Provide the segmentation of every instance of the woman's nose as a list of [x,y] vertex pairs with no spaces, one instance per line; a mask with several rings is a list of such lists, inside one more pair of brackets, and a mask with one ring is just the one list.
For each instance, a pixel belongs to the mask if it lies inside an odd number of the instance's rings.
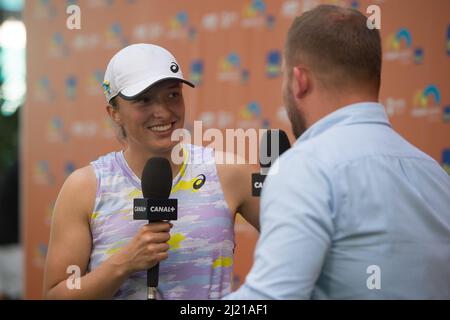
[[170,117],[171,113],[171,112],[167,106],[161,103],[156,103],[158,104],[155,104],[153,109],[152,111],[152,115],[156,118],[166,118]]

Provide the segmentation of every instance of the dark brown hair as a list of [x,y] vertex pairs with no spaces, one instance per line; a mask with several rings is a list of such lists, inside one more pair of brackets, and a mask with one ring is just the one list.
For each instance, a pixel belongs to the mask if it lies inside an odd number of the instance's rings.
[[[115,97],[113,97],[109,102],[109,103],[113,109],[117,110],[119,109],[119,105],[117,100],[117,96]],[[127,135],[125,130],[123,126],[120,126],[120,130],[119,137],[118,135],[119,140],[126,140]]]
[[329,88],[339,89],[361,85],[379,92],[382,60],[380,33],[377,29],[370,30],[367,26],[367,18],[357,10],[330,5],[321,5],[305,13],[293,21],[288,33],[285,45],[285,63],[289,78],[293,67],[299,64],[304,64],[316,75],[324,87]]

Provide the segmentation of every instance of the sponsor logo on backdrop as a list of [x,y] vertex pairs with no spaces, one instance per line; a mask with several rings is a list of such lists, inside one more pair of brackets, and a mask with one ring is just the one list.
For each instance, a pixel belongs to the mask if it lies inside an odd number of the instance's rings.
[[75,171],[76,168],[74,163],[70,161],[67,161],[65,165],[64,171],[65,177],[67,177],[74,171]]
[[53,176],[50,172],[50,169],[48,160],[40,160],[34,165],[33,179],[36,184],[43,186],[50,186],[54,184],[54,180],[55,180]]
[[230,127],[234,121],[234,117],[232,113],[225,111],[219,111],[217,114],[217,127],[220,129],[224,129]]
[[34,8],[32,11],[35,19],[44,19],[53,18],[57,15],[57,11],[52,1],[48,0],[34,0]]
[[275,78],[279,76],[281,73],[281,54],[279,50],[272,50],[268,52],[266,59],[266,73],[267,77],[271,78]]
[[70,55],[70,51],[68,47],[65,42],[64,38],[61,33],[57,32],[55,32],[50,39],[49,50],[49,54],[51,57],[58,58],[65,58],[69,56]]
[[37,82],[34,93],[34,98],[36,101],[43,102],[50,102],[54,100],[55,98],[55,94],[52,88],[48,77],[46,76],[42,76]]
[[78,51],[89,50],[97,49],[99,45],[100,41],[99,36],[98,34],[76,34],[73,39],[72,42],[72,47],[73,49]]
[[275,18],[272,14],[267,14],[267,9],[265,1],[261,0],[247,0],[242,9],[241,14],[241,26],[245,28],[260,27],[265,26],[269,28],[269,29],[273,29],[275,22]]
[[135,26],[132,32],[133,38],[137,41],[154,41],[160,39],[163,34],[164,31],[162,25],[157,23],[151,23],[147,24],[140,24]]
[[450,105],[446,105],[445,107],[444,105],[443,112],[443,121],[447,123],[450,123]]
[[446,148],[448,149],[444,149],[442,153],[442,165],[445,171],[450,175],[450,148]]
[[47,130],[47,140],[49,143],[62,142],[64,143],[68,141],[68,136],[65,130],[64,129],[64,124],[62,118],[57,116],[53,116],[49,121],[48,123]]
[[197,86],[201,85],[202,83],[203,78],[204,68],[203,60],[199,59],[195,59],[191,64],[190,69],[189,80]]
[[240,114],[242,119],[247,120],[252,120],[260,117],[261,115],[261,109],[258,103],[256,102],[251,102],[241,110]]
[[267,15],[266,20],[266,25],[269,30],[273,30],[275,26],[276,19],[274,15]]
[[70,130],[72,136],[74,137],[87,138],[95,136],[97,133],[97,124],[95,121],[89,120],[87,121],[76,121],[72,123]]
[[197,32],[195,28],[189,23],[189,17],[186,11],[178,11],[176,15],[170,18],[168,23],[169,29],[166,36],[170,39],[187,39],[193,40],[197,37]]
[[228,54],[228,56],[221,58],[219,62],[219,80],[225,81],[230,80],[235,80],[239,79],[240,76],[241,66],[240,56],[236,53],[232,52],[233,53]]
[[90,0],[87,4],[89,7],[94,8],[100,8],[111,7],[113,4],[115,0]]
[[219,129],[223,129],[228,128],[233,124],[234,120],[233,114],[227,111],[223,111],[213,112],[207,111],[209,112],[204,112],[200,114],[199,118],[200,120],[206,128],[210,128],[214,127]]
[[261,0],[249,0],[251,1],[246,1],[246,2],[242,10],[242,17],[245,19],[260,17],[264,16],[266,12],[266,6],[265,1]]
[[383,56],[385,61],[399,61],[403,63],[410,63],[414,58],[414,62],[419,64],[423,62],[424,57],[424,53],[423,48],[417,48],[413,49],[413,43],[412,36],[408,28],[401,28],[395,33],[389,34],[386,40],[384,48],[386,49]]
[[[360,5],[359,1],[353,0],[328,0],[327,3],[343,7],[347,7],[359,10],[360,6]],[[293,17],[297,16],[306,11],[308,11],[313,9],[317,6],[323,3],[325,1],[315,0],[305,0],[301,1],[303,4],[300,12]],[[289,3],[288,7],[294,5],[290,4]]]
[[437,119],[437,115],[441,112],[440,106],[441,100],[441,96],[440,91],[436,85],[430,83],[426,88],[418,90],[414,96],[413,101],[413,107],[411,113],[412,117],[429,117],[433,118],[433,120]]
[[65,87],[66,97],[70,100],[75,100],[77,96],[77,92],[78,80],[76,76],[71,75],[67,77],[65,83]]
[[120,23],[116,22],[115,22],[110,25],[110,27],[109,25],[105,31],[105,45],[107,49],[115,49],[122,48],[128,45],[128,41],[125,36],[124,36],[122,27]]
[[223,30],[228,29],[236,25],[238,20],[238,13],[230,11],[225,11],[220,13],[208,13],[203,16],[201,20],[201,24],[203,29],[210,32],[215,32],[219,28]]
[[212,31],[212,32],[216,31],[219,25],[219,14],[217,13],[208,13],[204,15],[203,16],[201,20],[201,25],[204,30],[208,31]]
[[414,51],[414,62],[417,64],[422,64],[424,61],[424,50],[421,48],[416,48]]
[[447,46],[446,44],[447,52],[448,56],[450,56],[450,26],[449,24],[447,31]]
[[306,11],[308,11],[314,8],[320,4],[321,4],[319,0],[304,0],[303,3],[302,13]]
[[258,102],[254,101],[252,101],[246,105],[241,109],[239,114],[240,118],[238,122],[238,127],[241,128],[257,128],[262,127],[262,122],[261,117],[262,115],[261,108]]
[[242,83],[247,83],[249,76],[248,70],[242,68],[240,56],[237,53],[233,52],[224,57],[219,60],[219,67],[218,80],[226,82],[230,81],[231,82],[235,82],[239,81]]
[[359,9],[360,6],[359,1],[351,0],[350,1],[350,5],[348,6],[354,9]]
[[102,86],[104,76],[104,72],[99,69],[94,70],[96,71],[90,72],[92,73],[88,76],[87,83],[86,91],[89,96],[91,96],[102,95],[101,84]]
[[206,112],[202,112],[199,117],[200,120],[206,128],[210,128],[215,126],[216,120],[216,115],[214,112],[208,111]]
[[389,116],[402,115],[405,113],[406,105],[406,101],[403,99],[397,99],[392,97],[388,97],[385,101],[385,106],[386,112]]
[[291,19],[301,14],[301,10],[300,3],[298,0],[286,0],[288,1],[284,1],[281,7],[281,16],[286,17]]
[[242,69],[241,74],[241,84],[246,84],[248,82],[249,78],[249,70],[245,69]]
[[[357,10],[360,8],[360,4],[359,1],[355,0],[330,0],[327,2],[332,2],[332,4],[339,6],[352,8]],[[379,1],[381,0],[377,0]]]

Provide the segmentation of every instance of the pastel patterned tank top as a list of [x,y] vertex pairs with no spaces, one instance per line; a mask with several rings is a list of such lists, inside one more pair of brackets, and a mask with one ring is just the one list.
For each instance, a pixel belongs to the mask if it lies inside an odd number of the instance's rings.
[[[169,258],[160,264],[158,299],[218,299],[231,292],[231,282],[234,245],[233,217],[224,198],[216,167],[212,149],[191,145],[183,145],[184,162],[178,175],[174,178],[170,198],[178,198],[178,220],[172,222]],[[141,184],[140,180],[129,167],[122,152],[112,152],[92,162],[97,179],[97,191],[94,211],[91,216],[90,223],[93,245],[89,266],[90,271],[99,266],[103,261],[126,245],[147,222],[142,220],[133,220],[132,204],[134,198],[142,198]],[[134,273],[123,284],[114,299],[147,299],[146,271]]]

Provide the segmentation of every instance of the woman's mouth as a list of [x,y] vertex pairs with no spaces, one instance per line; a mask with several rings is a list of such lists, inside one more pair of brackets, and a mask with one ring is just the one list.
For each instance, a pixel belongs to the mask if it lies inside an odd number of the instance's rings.
[[175,123],[175,121],[170,123],[165,124],[161,124],[148,127],[148,129],[154,132],[163,133],[167,131],[170,131],[173,127]]

